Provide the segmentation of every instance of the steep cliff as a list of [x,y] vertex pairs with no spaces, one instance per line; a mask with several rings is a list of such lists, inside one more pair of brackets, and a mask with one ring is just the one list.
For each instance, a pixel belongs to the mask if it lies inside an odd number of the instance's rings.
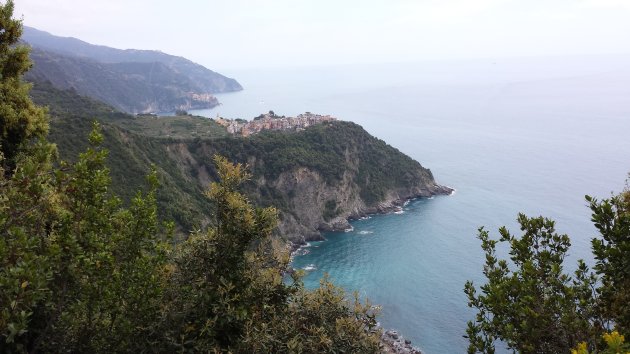
[[209,158],[216,153],[226,156],[230,159],[248,164],[253,173],[252,183],[247,186],[247,192],[258,205],[275,205],[281,212],[280,234],[295,243],[322,238],[319,231],[342,230],[349,227],[348,220],[361,217],[367,214],[391,211],[408,199],[443,194],[450,194],[452,189],[436,184],[430,171],[403,153],[371,135],[354,123],[338,121],[314,126],[299,132],[268,132],[246,138],[227,137],[203,141],[182,142],[171,144],[168,150],[172,159],[179,161],[183,173],[197,176],[198,183],[204,185],[216,175]]

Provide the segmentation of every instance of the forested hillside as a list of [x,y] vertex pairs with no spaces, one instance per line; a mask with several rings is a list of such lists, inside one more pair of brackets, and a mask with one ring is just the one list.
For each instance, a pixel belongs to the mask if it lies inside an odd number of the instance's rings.
[[34,101],[48,106],[51,118],[50,140],[56,143],[61,157],[66,160],[73,161],[77,159],[79,153],[88,147],[87,137],[92,128],[92,123],[96,120],[102,123],[102,131],[105,138],[103,145],[109,152],[108,166],[110,167],[112,180],[112,190],[123,197],[123,200],[130,200],[137,189],[145,183],[145,175],[152,165],[156,166],[161,187],[157,192],[160,216],[162,220],[174,220],[184,234],[201,225],[209,213],[210,204],[203,194],[203,186],[193,182],[180,171],[175,162],[167,158],[166,148],[162,141],[141,136],[120,128],[115,122],[122,121],[133,121],[134,117],[120,112],[110,106],[89,98],[81,96],[72,91],[57,89],[46,83],[40,83],[35,85],[31,92]]
[[37,103],[51,107],[51,140],[57,143],[62,157],[70,159],[87,146],[83,137],[88,135],[93,119],[102,121],[106,147],[110,150],[113,187],[122,196],[131,196],[143,180],[143,175],[153,163],[158,169],[162,187],[158,192],[161,218],[174,220],[184,234],[210,222],[208,211],[211,205],[202,195],[201,191],[218,176],[211,157],[220,154],[235,162],[248,163],[253,174],[252,178],[244,187],[252,201],[261,206],[276,206],[280,211],[279,235],[297,243],[318,238],[320,230],[341,229],[347,227],[347,219],[364,215],[368,213],[386,211],[408,198],[450,193],[450,189],[436,185],[430,172],[418,163],[382,141],[371,136],[358,125],[347,122],[336,122],[315,126],[300,132],[269,131],[246,138],[228,135],[223,127],[206,118],[185,116],[159,118],[150,116],[136,117],[121,113],[110,107],[67,90],[59,90],[47,83],[37,83],[31,94]]

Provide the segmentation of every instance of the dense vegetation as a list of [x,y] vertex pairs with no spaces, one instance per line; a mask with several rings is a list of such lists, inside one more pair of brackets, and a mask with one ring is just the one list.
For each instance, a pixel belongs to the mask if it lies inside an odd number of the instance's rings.
[[170,141],[197,139],[203,139],[205,140],[220,137],[226,137],[228,134],[226,129],[213,120],[203,117],[186,115],[166,116],[161,117],[144,115],[126,119],[116,120],[114,123],[118,126],[133,133],[148,137],[163,139]]
[[[542,217],[534,218],[519,215],[518,220],[524,235],[516,237],[504,228],[500,229],[500,240],[492,240],[487,231],[481,228],[478,234],[487,257],[483,272],[488,282],[480,287],[480,295],[471,282],[466,283],[465,291],[469,300],[469,306],[478,310],[475,320],[468,323],[467,336],[470,340],[469,353],[494,353],[496,341],[501,341],[512,351],[522,353],[566,353],[570,351],[581,354],[596,353],[619,353],[630,350],[624,343],[624,336],[619,333],[630,334],[630,188],[619,195],[602,201],[587,197],[592,213],[592,219],[601,236],[592,239],[592,248],[596,262],[593,273],[582,260],[573,275],[564,272],[563,264],[570,247],[569,236],[556,234],[553,221]],[[510,261],[497,258],[496,249],[499,243],[505,243],[510,251]]]
[[182,351],[205,352],[379,352],[379,335],[371,306],[348,301],[343,291],[324,280],[320,288],[312,292],[306,291],[295,272],[288,283],[283,282],[289,259],[288,251],[274,242],[270,234],[277,221],[274,208],[256,209],[236,189],[247,177],[242,165],[232,165],[222,158],[216,158],[221,182],[211,185],[207,195],[216,202],[216,227],[194,233],[186,241],[172,245],[168,226],[158,223],[155,193],[157,182],[155,171],[149,175],[149,189],[145,192],[138,192],[128,208],[121,207],[120,199],[110,194],[108,170],[105,166],[106,151],[98,147],[103,138],[96,129],[89,138],[92,145],[75,164],[57,170],[49,163],[50,149],[41,149],[38,155],[20,160],[11,178],[2,178],[3,196],[0,206],[0,227],[3,231],[0,253],[2,263],[0,297],[4,305],[0,316],[1,350],[5,352],[165,352]]
[[161,187],[157,190],[158,212],[160,220],[174,220],[177,228],[185,233],[202,225],[212,205],[202,195],[203,189],[199,184],[183,174],[175,161],[167,158],[166,146],[158,140],[132,133],[145,120],[155,120],[151,117],[141,117],[136,120],[131,116],[120,112],[107,105],[92,99],[77,95],[74,91],[56,89],[51,84],[38,82],[34,85],[31,95],[37,104],[46,104],[50,113],[50,132],[49,139],[56,144],[61,158],[72,163],[89,146],[85,138],[90,132],[95,119],[102,123],[102,133],[106,138],[103,145],[109,152],[108,166],[112,180],[111,190],[125,201],[129,201],[135,194],[136,190],[144,185],[146,172],[154,165],[158,173],[158,177]]
[[10,170],[14,168],[18,153],[18,149],[22,141],[44,135],[48,128],[44,110],[34,105],[28,98],[27,94],[30,86],[22,81],[22,76],[29,69],[28,49],[22,46],[12,46],[19,39],[21,32],[21,23],[11,20],[12,8],[12,3],[8,3],[0,14],[0,20],[3,24],[0,33],[0,154],[4,158],[0,167]]
[[369,205],[382,201],[387,191],[411,186],[420,179],[433,180],[431,172],[409,157],[379,139],[373,137],[358,125],[351,122],[338,121],[313,126],[302,132],[288,133],[270,131],[261,133],[246,139],[233,139],[217,140],[214,144],[218,152],[230,156],[239,161],[247,161],[253,157],[265,163],[252,165],[255,175],[261,175],[273,180],[284,171],[291,171],[298,167],[305,167],[319,172],[329,185],[337,183],[343,178],[344,172],[351,170],[355,175],[362,199]]
[[[145,187],[136,193],[127,206],[111,190],[112,183],[106,163],[108,151],[102,147],[104,137],[98,124],[94,124],[87,149],[71,164],[57,160],[54,145],[46,141],[45,116],[30,101],[20,75],[29,64],[25,47],[9,47],[19,39],[21,23],[11,18],[13,2],[0,5],[0,35],[7,46],[0,47],[0,72],[11,72],[11,67],[18,67],[17,75],[0,77],[4,90],[16,90],[3,101],[2,124],[7,124],[12,112],[17,111],[17,120],[12,128],[21,139],[1,144],[0,193],[0,353],[44,352],[108,353],[115,352],[292,352],[339,352],[374,353],[379,351],[379,337],[372,307],[346,298],[345,294],[326,280],[314,291],[306,291],[297,273],[287,274],[288,252],[270,237],[278,219],[275,208],[255,209],[237,188],[250,177],[242,164],[230,164],[224,157],[214,157],[219,182],[212,184],[205,195],[213,201],[213,227],[195,232],[184,242],[172,243],[172,224],[158,221],[158,170],[149,171]],[[42,129],[32,130],[33,123],[44,125]],[[3,158],[10,154],[12,163]]]

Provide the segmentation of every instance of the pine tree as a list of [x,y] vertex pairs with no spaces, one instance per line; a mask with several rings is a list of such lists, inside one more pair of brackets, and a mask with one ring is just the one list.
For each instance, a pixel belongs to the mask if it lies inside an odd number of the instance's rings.
[[[486,260],[483,272],[488,282],[481,286],[479,294],[471,281],[467,282],[465,288],[469,307],[477,310],[476,320],[468,322],[467,335],[469,342],[468,353],[495,353],[495,342],[502,341],[514,352],[525,353],[566,353],[583,341],[596,345],[604,328],[593,324],[600,323],[594,310],[594,288],[596,280],[584,262],[580,261],[573,277],[563,271],[563,263],[570,246],[569,236],[555,233],[554,221],[542,217],[530,218],[520,213],[518,219],[523,233],[522,237],[513,236],[505,227],[500,229],[500,240],[492,240],[486,230],[480,227],[479,234]],[[498,259],[496,249],[499,242],[505,243],[509,248],[510,260]]]
[[601,295],[599,307],[605,318],[612,322],[621,333],[630,334],[630,191],[627,187],[624,192],[618,195],[600,202],[591,197],[587,197],[592,213],[592,221],[602,237],[592,238],[592,247],[596,262],[594,269],[601,277],[602,283],[598,291]]
[[0,153],[5,157],[2,162],[5,174],[12,174],[15,167],[16,156],[25,145],[34,139],[44,137],[48,130],[47,116],[45,109],[35,106],[28,95],[31,85],[23,81],[23,75],[31,66],[28,47],[18,43],[22,33],[22,24],[20,20],[13,19],[14,4],[12,0],[8,0],[4,5],[0,4],[0,149]]

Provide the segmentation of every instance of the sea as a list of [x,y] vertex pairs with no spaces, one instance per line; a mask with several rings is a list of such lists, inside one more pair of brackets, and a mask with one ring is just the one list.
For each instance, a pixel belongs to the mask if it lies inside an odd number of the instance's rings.
[[381,307],[379,321],[384,328],[397,330],[425,353],[465,353],[467,346],[465,332],[467,321],[473,319],[475,312],[469,308],[463,290],[468,279],[478,286],[484,283],[482,271],[484,258],[477,235],[482,225],[497,239],[498,228],[504,225],[516,235],[520,232],[516,219],[519,212],[532,216],[544,216],[555,220],[557,231],[571,236],[572,246],[565,262],[566,271],[574,270],[578,258],[593,264],[589,241],[598,234],[591,222],[585,195],[606,198],[624,189],[630,166],[630,55],[620,55],[502,58],[351,65],[234,70],[223,73],[235,78],[244,86],[244,91],[216,95],[223,104],[212,109],[191,112],[205,116],[249,119],[271,110],[277,114],[290,116],[305,112],[327,114],[360,124],[369,132],[430,168],[437,182],[456,189],[452,195],[411,201],[398,213],[379,215],[353,222],[353,231],[324,234],[326,241],[309,243],[293,261],[293,267],[305,270],[306,287],[315,288],[325,273],[338,285]]

